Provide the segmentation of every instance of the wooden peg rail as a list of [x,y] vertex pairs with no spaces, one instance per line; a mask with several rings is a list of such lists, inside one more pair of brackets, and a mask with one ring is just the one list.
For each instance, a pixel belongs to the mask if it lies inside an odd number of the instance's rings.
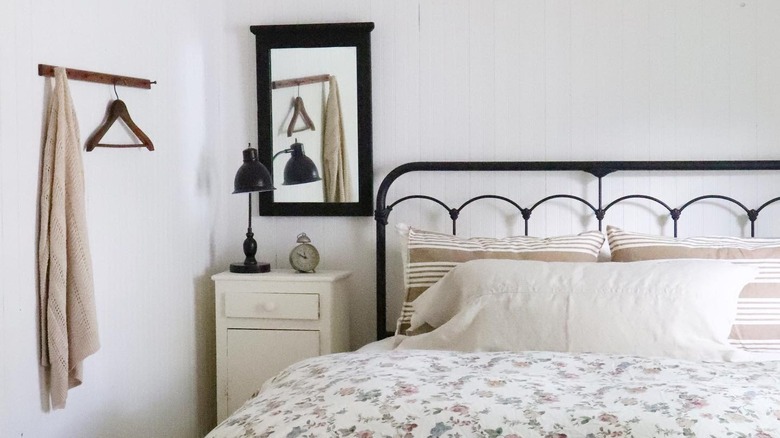
[[309,84],[323,82],[327,81],[331,78],[329,74],[324,74],[322,75],[310,76],[297,78],[274,81],[271,84],[271,88],[274,89],[290,87]]
[[[66,72],[68,79],[122,86],[149,89],[151,89],[151,84],[156,84],[156,81],[151,81],[147,79],[102,73],[90,71],[66,68]],[[38,75],[41,76],[53,77],[55,66],[43,64],[38,64]]]

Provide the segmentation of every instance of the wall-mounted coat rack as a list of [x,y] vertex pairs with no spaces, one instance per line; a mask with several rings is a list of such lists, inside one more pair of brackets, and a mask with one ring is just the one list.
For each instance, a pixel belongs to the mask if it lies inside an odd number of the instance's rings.
[[[156,84],[156,81],[151,81],[147,79],[110,74],[76,69],[66,68],[67,79],[107,84],[139,88],[150,89],[152,84]],[[38,76],[54,77],[54,65],[38,64]]]
[[[92,151],[95,147],[122,148],[146,147],[150,152],[154,150],[153,143],[149,138],[132,120],[124,102],[120,100],[117,94],[117,99],[113,101],[109,107],[105,120],[90,137],[86,144],[86,151]],[[147,79],[74,69],[66,68],[66,74],[68,79],[115,85],[147,89],[151,89],[151,85],[157,83]],[[117,119],[122,120],[142,143],[136,144],[105,144],[99,142]],[[54,65],[38,64],[38,76],[54,77]]]
[[271,88],[274,89],[290,87],[303,85],[328,81],[330,78],[330,74],[319,75],[311,76],[289,79],[274,81],[271,84]]

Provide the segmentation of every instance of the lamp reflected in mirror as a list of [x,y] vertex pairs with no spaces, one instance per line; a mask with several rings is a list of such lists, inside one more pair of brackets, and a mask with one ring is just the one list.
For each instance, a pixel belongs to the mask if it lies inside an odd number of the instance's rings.
[[295,185],[315,182],[321,180],[319,173],[315,164],[310,158],[305,155],[303,144],[298,142],[296,138],[296,142],[291,145],[290,148],[280,151],[273,156],[273,161],[282,154],[288,153],[292,155],[284,167],[284,179],[281,185]]

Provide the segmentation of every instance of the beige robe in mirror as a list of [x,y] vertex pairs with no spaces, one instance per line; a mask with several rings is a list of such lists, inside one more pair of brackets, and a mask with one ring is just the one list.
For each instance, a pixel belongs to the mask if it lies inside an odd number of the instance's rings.
[[352,189],[347,150],[345,139],[338,85],[335,76],[331,76],[329,80],[329,94],[327,99],[324,118],[322,160],[323,164],[323,182],[325,202],[354,202]]

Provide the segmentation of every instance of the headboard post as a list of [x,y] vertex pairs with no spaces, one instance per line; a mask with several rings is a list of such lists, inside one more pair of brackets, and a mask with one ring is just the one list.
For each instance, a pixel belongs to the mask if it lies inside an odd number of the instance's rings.
[[[386,234],[386,230],[387,220],[380,220],[379,216],[380,212],[377,210],[376,221],[376,261],[377,265],[376,276],[376,281],[377,287],[376,294],[377,304],[376,309],[377,319],[376,323],[377,337],[378,341],[388,336],[386,329]],[[384,306],[379,304],[384,302]]]

